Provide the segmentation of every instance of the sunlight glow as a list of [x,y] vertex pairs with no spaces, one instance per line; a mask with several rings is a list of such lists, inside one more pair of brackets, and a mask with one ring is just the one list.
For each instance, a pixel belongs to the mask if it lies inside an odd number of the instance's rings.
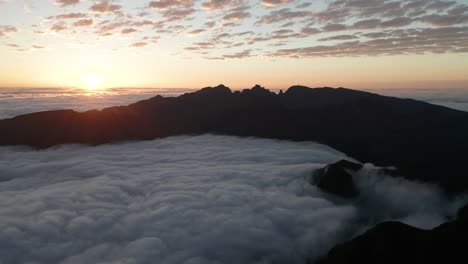
[[85,89],[91,90],[95,90],[99,88],[102,81],[103,80],[99,77],[95,75],[86,75],[81,77],[81,80]]

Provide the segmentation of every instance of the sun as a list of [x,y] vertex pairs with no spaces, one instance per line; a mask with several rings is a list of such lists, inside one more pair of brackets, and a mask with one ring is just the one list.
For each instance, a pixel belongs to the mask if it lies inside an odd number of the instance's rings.
[[99,76],[88,74],[90,75],[85,75],[81,77],[81,80],[85,88],[89,90],[94,90],[99,89],[101,84],[102,80]]

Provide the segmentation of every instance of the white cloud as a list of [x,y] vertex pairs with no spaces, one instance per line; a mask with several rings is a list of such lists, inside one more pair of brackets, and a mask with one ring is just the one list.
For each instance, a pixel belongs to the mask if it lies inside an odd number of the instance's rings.
[[[307,182],[312,170],[345,157],[345,155],[319,144],[206,135],[194,137],[175,137],[151,141],[92,147],[69,145],[36,152],[22,147],[0,147],[0,244],[0,254],[5,263],[155,263],[253,263],[302,263],[307,258],[322,254],[342,239],[345,232],[358,232],[374,222],[388,218],[406,220],[418,226],[433,226],[445,220],[443,216],[453,214],[455,210],[437,189],[420,184],[376,176],[371,166],[367,166],[365,172],[356,176],[363,197],[354,203],[322,192]],[[369,213],[376,219],[368,220]]]

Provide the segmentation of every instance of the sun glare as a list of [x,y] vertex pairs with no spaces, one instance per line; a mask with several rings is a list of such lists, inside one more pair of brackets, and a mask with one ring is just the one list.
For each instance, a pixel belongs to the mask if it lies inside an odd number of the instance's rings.
[[99,77],[95,75],[86,75],[81,78],[81,82],[82,81],[84,88],[85,88],[89,90],[95,90],[99,88],[102,81],[103,80]]

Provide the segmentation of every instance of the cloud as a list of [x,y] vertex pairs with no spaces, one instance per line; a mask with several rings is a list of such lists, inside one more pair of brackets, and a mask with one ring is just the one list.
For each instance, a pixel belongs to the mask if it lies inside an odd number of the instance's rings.
[[129,21],[123,20],[120,20],[116,21],[112,21],[114,22],[109,21],[105,21],[100,23],[99,24],[97,27],[96,33],[100,35],[103,35],[109,33],[114,30],[124,27],[130,26],[131,22]]
[[315,28],[307,27],[301,29],[301,33],[307,35],[312,35],[321,33],[321,31]]
[[0,26],[0,37],[3,37],[9,34],[18,32],[19,31],[18,28],[17,28],[13,26]]
[[122,6],[123,5],[117,4],[113,4],[106,0],[107,1],[101,1],[92,5],[89,9],[91,12],[100,13],[113,13],[121,10]]
[[365,20],[362,20],[357,22],[353,24],[352,28],[357,29],[373,29],[379,27],[381,20],[379,19],[369,19]]
[[53,0],[55,3],[63,7],[66,6],[76,5],[76,4],[80,3],[80,0]]
[[46,18],[49,19],[55,19],[59,20],[70,19],[78,19],[87,17],[87,15],[83,13],[67,13],[65,14],[61,14],[54,16],[50,16]]
[[193,0],[162,0],[158,1],[151,1],[148,6],[154,9],[167,9],[175,7],[181,7],[179,6],[189,7],[193,6]]
[[132,44],[131,43],[130,47],[134,47],[138,48],[140,47],[144,47],[148,45],[146,42],[136,42]]
[[347,26],[343,24],[333,23],[335,24],[329,24],[325,25],[322,29],[327,32],[340,31],[346,30]]
[[180,21],[186,19],[189,15],[194,14],[196,10],[193,8],[180,8],[176,9],[171,9],[167,10],[163,13],[163,17],[169,22]]
[[226,21],[227,20],[242,20],[250,17],[251,16],[249,12],[241,10],[235,10],[227,14],[222,17],[222,20]]
[[317,40],[320,41],[325,41],[342,40],[348,40],[357,39],[358,37],[354,35],[337,35],[335,36],[319,39]]
[[261,0],[261,4],[264,6],[271,7],[281,5],[283,4],[292,2],[292,0]]
[[125,28],[127,29],[123,29],[121,32],[121,34],[128,34],[136,32],[138,32],[138,30],[134,28]]
[[59,23],[52,25],[50,29],[51,30],[56,32],[60,32],[65,30],[68,29],[67,26],[62,23]]
[[77,27],[88,26],[92,25],[94,23],[93,19],[83,19],[78,21],[74,23],[73,22],[73,26]]
[[194,35],[198,35],[207,31],[204,29],[195,29],[197,30],[193,30],[189,32],[188,33],[188,34],[193,36]]
[[444,27],[442,28],[408,29],[406,30],[390,30],[385,32],[381,32],[365,34],[371,40],[361,40],[341,42],[335,45],[325,46],[312,46],[300,48],[286,49],[277,50],[272,56],[282,56],[296,58],[304,57],[351,56],[386,55],[420,54],[429,53],[461,53],[468,52],[468,46],[466,42],[466,35],[468,32],[468,27]]
[[[444,33],[439,37],[431,37],[432,44],[421,39],[424,31],[438,29],[449,30],[454,27],[462,29],[468,26],[468,4],[460,0],[345,0],[315,1],[269,0],[158,0],[139,2],[100,0],[85,1],[73,0],[52,0],[58,5],[75,11],[68,13],[62,13],[63,9],[57,9],[58,14],[48,14],[36,27],[36,32],[46,32],[48,28],[56,33],[77,36],[83,34],[95,34],[97,45],[105,39],[99,36],[114,36],[116,45],[127,47],[136,41],[121,36],[121,32],[131,28],[148,36],[162,39],[176,37],[179,44],[174,47],[180,56],[191,57],[190,51],[197,52],[202,57],[224,59],[223,54],[231,55],[239,52],[235,45],[245,44],[247,49],[256,50],[253,56],[283,56],[287,53],[289,58],[301,58],[317,56],[360,56],[420,54],[425,53],[460,53],[468,50],[468,46],[462,37]],[[206,41],[216,41],[211,50],[204,49],[203,54],[194,42],[199,40],[190,37],[200,32],[201,28]],[[92,19],[94,23],[85,27],[72,27],[84,19]],[[219,41],[215,38],[226,33],[235,38]],[[281,28],[294,31],[289,34],[278,34],[273,32]],[[246,30],[248,27],[255,34],[242,36],[235,34]],[[316,43],[333,40],[336,45],[322,46]],[[338,32],[349,37],[335,37],[333,32]],[[414,45],[410,45],[411,33],[415,34]],[[402,48],[395,47],[398,42],[403,42]],[[6,34],[0,28],[0,37]],[[310,46],[300,46],[310,42]],[[453,45],[449,45],[449,41],[454,41]],[[325,52],[315,52],[321,49]]]
[[316,257],[347,237],[361,232],[377,221],[388,219],[402,220],[420,227],[432,227],[446,220],[445,215],[453,215],[460,202],[450,203],[436,187],[380,176],[369,164],[355,179],[362,195],[357,201],[346,201],[323,192],[308,183],[312,170],[345,157],[345,155],[325,146],[309,142],[293,142],[262,139],[205,135],[177,137],[141,142],[91,147],[71,145],[35,152],[26,148],[2,147],[0,153],[1,182],[0,187],[0,253],[5,263],[152,263],[156,259],[161,263],[305,263],[306,259]]
[[256,22],[259,24],[270,24],[280,22],[288,21],[290,20],[306,18],[307,17],[312,15],[311,11],[300,11],[292,10],[288,8],[284,8],[282,9],[273,11],[269,13],[269,14],[262,17]]
[[206,9],[211,11],[216,10],[223,9],[227,7],[230,7],[242,5],[247,1],[243,0],[207,0],[202,3],[202,7]]
[[240,59],[247,58],[251,56],[251,50],[243,50],[245,51],[238,52],[233,54],[223,55],[223,58],[230,59]]
[[429,23],[434,26],[436,26],[443,27],[456,25],[466,23],[468,22],[468,14],[456,16],[450,15],[443,15],[433,14],[431,15],[424,16],[420,18],[419,19],[419,20],[424,22]]

